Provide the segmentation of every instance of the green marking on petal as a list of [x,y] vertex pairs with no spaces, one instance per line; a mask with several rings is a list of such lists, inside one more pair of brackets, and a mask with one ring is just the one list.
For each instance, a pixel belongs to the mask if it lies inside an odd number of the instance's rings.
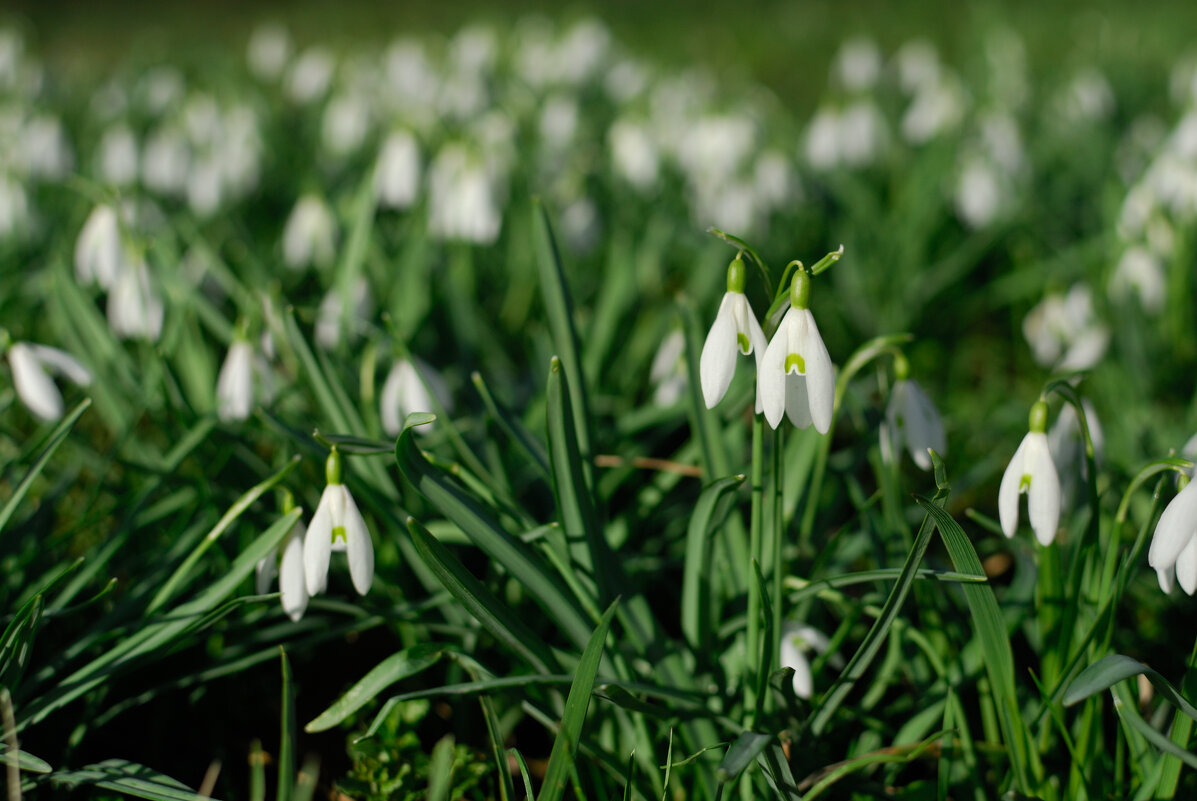
[[1023,493],[1028,491],[1030,487],[1032,478],[1030,474],[1022,474],[1018,492]]
[[337,526],[332,529],[331,539],[334,544],[339,539],[344,540],[347,544],[347,534],[345,528],[342,526]]
[[742,354],[747,355],[750,353],[751,349],[750,341],[745,334],[741,332],[737,332],[737,341]]
[[786,356],[784,364],[784,373],[789,374],[793,368],[796,368],[797,372],[802,375],[806,373],[804,360],[802,356],[796,353],[792,353]]

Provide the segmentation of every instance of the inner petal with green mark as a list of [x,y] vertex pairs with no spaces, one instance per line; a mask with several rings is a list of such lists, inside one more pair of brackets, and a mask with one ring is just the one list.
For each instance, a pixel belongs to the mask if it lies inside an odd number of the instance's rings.
[[347,543],[347,534],[345,528],[342,526],[337,526],[332,529],[331,539],[334,544],[339,538]]
[[741,332],[737,332],[737,340],[741,353],[745,355],[749,355],[751,348],[750,342],[745,334]]
[[803,357],[795,352],[787,355],[784,364],[784,371],[787,375],[795,368],[800,375],[805,375],[805,363]]
[[1028,491],[1030,487],[1032,478],[1030,474],[1022,474],[1018,492],[1023,493]]

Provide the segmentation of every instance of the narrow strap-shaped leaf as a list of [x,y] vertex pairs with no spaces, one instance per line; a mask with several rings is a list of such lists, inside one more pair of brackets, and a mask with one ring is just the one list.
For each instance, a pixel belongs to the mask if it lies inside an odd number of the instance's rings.
[[1192,768],[1197,769],[1197,755],[1185,749],[1174,743],[1140,716],[1132,699],[1121,698],[1117,687],[1112,687],[1111,692],[1115,711],[1124,724],[1161,751],[1177,758]]
[[547,431],[554,492],[558,513],[567,541],[571,561],[581,569],[583,582],[594,591],[600,603],[612,597],[611,579],[608,573],[609,550],[600,529],[594,500],[589,491],[574,423],[569,379],[564,375],[560,359],[555,356],[551,360],[547,389]]
[[426,797],[428,801],[448,801],[453,776],[455,740],[451,734],[445,736],[437,742],[433,749],[428,769],[429,783]]
[[480,373],[473,372],[471,379],[489,413],[512,440],[518,444],[530,458],[533,464],[545,479],[550,477],[550,467],[548,461],[548,455],[543,445],[510,410],[500,405],[491,392]]
[[395,445],[395,457],[401,472],[428,500],[465,533],[473,543],[520,582],[576,644],[585,643],[590,633],[590,626],[575,599],[569,595],[563,584],[529,546],[506,532],[496,521],[493,514],[442,471],[435,468],[425,459],[415,441],[412,426],[426,422],[431,416],[417,413],[408,416],[407,423]]
[[[377,665],[323,712],[304,727],[305,732],[313,733],[327,730],[335,726],[373,699],[381,692],[396,682],[417,674],[437,663],[444,653],[442,646],[434,643],[421,643],[394,654]],[[419,526],[412,520],[409,525]]]
[[607,634],[619,602],[617,598],[606,611],[588,642],[579,661],[566,703],[560,728],[554,741],[538,801],[560,801],[565,789],[567,779],[573,767],[588,706]]
[[719,782],[725,783],[734,779],[763,752],[768,745],[776,739],[774,735],[751,731],[743,731],[731,745],[716,771],[716,776]]
[[691,646],[698,653],[708,641],[712,625],[709,614],[712,591],[710,571],[710,539],[713,526],[717,524],[715,513],[719,501],[729,492],[741,485],[745,478],[744,474],[719,479],[706,486],[701,493],[692,513],[688,526],[685,552],[681,606],[682,618],[682,630]]
[[201,796],[176,780],[136,763],[121,759],[111,759],[76,770],[54,772],[47,777],[50,783],[70,788],[88,786],[93,786],[152,801],[209,801],[206,797]]
[[1139,675],[1145,676],[1155,687],[1162,696],[1190,718],[1197,720],[1197,708],[1181,695],[1171,683],[1155,670],[1128,656],[1116,654],[1105,657],[1084,669],[1069,686],[1064,696],[1064,704],[1070,706],[1121,681]]
[[[541,636],[534,632],[502,601],[473,576],[448,548],[431,535],[418,521],[409,518],[407,523],[417,553],[441,583],[492,636],[506,644],[525,659],[540,673],[557,672],[561,667]],[[310,728],[318,723],[314,720],[309,726],[309,731],[323,730]]]
[[577,441],[584,467],[586,486],[593,489],[593,478],[590,419],[588,396],[581,365],[579,340],[575,329],[572,304],[559,252],[545,208],[539,199],[534,199],[532,211],[541,288],[553,341],[572,391],[571,401]]
[[4,505],[0,510],[0,532],[2,532],[34,481],[44,468],[49,459],[62,443],[82,414],[91,404],[91,398],[86,398],[77,405],[61,420],[48,437],[46,444]]
[[[963,583],[962,587],[980,646],[998,714],[998,720],[1005,738],[1016,782],[1022,792],[1030,794],[1034,778],[1039,772],[1037,752],[1029,747],[1029,734],[1020,712],[1015,690],[1013,653],[1002,615],[992,588],[989,584]],[[922,496],[916,496],[917,501],[935,522],[953,563],[958,571],[979,576],[985,575],[980,561],[968,537],[956,521],[935,502]]]

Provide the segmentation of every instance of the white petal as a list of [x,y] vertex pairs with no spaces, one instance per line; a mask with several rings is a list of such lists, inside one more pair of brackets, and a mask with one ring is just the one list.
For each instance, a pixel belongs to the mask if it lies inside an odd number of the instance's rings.
[[1156,568],[1158,585],[1165,594],[1170,594],[1175,584],[1174,569],[1170,566],[1168,568]]
[[788,350],[788,330],[791,318],[788,311],[765,351],[759,367],[758,380],[758,399],[767,421],[772,428],[776,429],[780,422],[785,411],[786,401],[786,380],[784,366]]
[[284,610],[293,621],[298,621],[302,616],[308,603],[309,595],[306,584],[305,569],[306,539],[303,521],[298,521],[292,531],[285,546],[281,563],[279,579],[281,595],[281,604]]
[[80,361],[70,354],[60,349],[43,345],[29,344],[28,346],[35,356],[44,366],[49,368],[54,372],[64,376],[76,384],[82,386],[90,385],[92,378],[92,374]]
[[1193,536],[1180,554],[1175,565],[1177,579],[1183,590],[1191,597],[1197,590],[1197,536]]
[[247,342],[238,339],[230,347],[219,374],[216,390],[218,416],[223,421],[236,421],[248,419],[253,403],[253,347]]
[[47,421],[56,421],[63,415],[63,402],[60,393],[29,346],[23,343],[15,343],[9,348],[7,353],[12,372],[15,391],[22,401],[35,416]]
[[397,436],[401,430],[404,413],[401,407],[401,399],[403,375],[401,368],[403,362],[397,362],[391,366],[379,397],[380,409],[380,416],[384,431],[390,436]]
[[1197,481],[1192,481],[1172,499],[1162,514],[1154,532],[1148,555],[1149,565],[1158,571],[1173,566],[1197,529]]
[[733,296],[740,293],[727,292],[723,297],[716,316],[704,344],[700,359],[700,379],[706,408],[711,409],[721,401],[731,383],[736,364],[737,343],[736,328],[732,306]]
[[800,374],[790,373],[785,376],[785,406],[786,416],[795,427],[802,429],[808,428],[811,424],[807,377]]
[[374,572],[374,556],[372,543],[368,529],[351,495],[346,487],[344,494],[345,500],[345,525],[347,552],[350,573],[353,584],[359,595],[366,595],[371,586]]
[[880,454],[883,464],[893,464],[900,449],[897,440],[897,433],[889,422],[882,422],[879,427],[879,438]]
[[807,382],[806,389],[809,401],[811,419],[817,431],[821,434],[827,434],[830,429],[833,414],[835,385],[834,370],[828,353],[819,333],[816,323],[809,309],[799,310],[806,324],[799,329],[801,338],[801,354],[805,362]]
[[277,552],[277,548],[272,550],[266,556],[258,562],[255,572],[255,590],[256,594],[261,595],[268,593],[276,574]]
[[1002,478],[998,498],[999,518],[1003,532],[1008,537],[1013,537],[1018,527],[1018,514],[1020,487],[1023,475],[1027,472],[1024,466],[1024,456],[1027,449],[1027,444],[1030,433],[1021,442],[1010,461]]
[[905,385],[903,414],[905,442],[912,458],[922,470],[931,470],[933,465],[927,450],[931,449],[942,456],[945,452],[946,444],[942,420],[930,399],[916,382],[912,381],[900,382]]
[[1029,471],[1032,476],[1028,500],[1028,512],[1031,525],[1039,542],[1043,545],[1049,545],[1054,539],[1058,525],[1061,499],[1060,485],[1056,469],[1051,459],[1050,451],[1045,433],[1028,433],[1028,438],[1033,438],[1033,453],[1028,454]]
[[324,490],[319,503],[314,513],[304,541],[303,553],[304,571],[307,591],[311,597],[324,591],[327,585],[327,574],[331,553],[333,521],[330,511],[331,499],[338,494],[336,490],[339,485],[327,485]]

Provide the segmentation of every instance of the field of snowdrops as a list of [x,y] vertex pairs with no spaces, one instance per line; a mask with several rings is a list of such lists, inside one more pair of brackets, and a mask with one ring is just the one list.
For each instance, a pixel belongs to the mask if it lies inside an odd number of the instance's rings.
[[1191,594],[1197,591],[1197,399],[1197,50],[1102,62],[1068,36],[1032,52],[1025,32],[994,13],[947,42],[918,36],[892,46],[846,30],[788,94],[737,71],[630,45],[601,19],[522,17],[347,46],[263,23],[199,60],[133,47],[102,69],[60,69],[28,27],[0,27],[0,757],[7,797],[194,799],[786,799],[1185,799],[1197,795],[1197,654]]

